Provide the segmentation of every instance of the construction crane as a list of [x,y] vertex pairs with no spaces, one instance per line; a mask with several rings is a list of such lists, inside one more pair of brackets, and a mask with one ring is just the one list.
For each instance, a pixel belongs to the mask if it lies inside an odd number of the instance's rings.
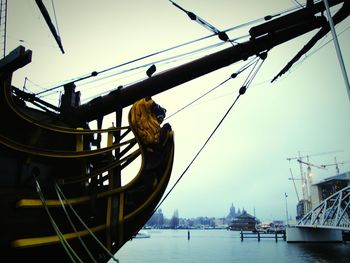
[[337,160],[335,156],[334,158],[334,163],[328,164],[324,164],[320,166],[324,168],[325,168],[329,166],[335,166],[336,172],[338,175],[340,172],[339,165],[344,165],[345,163],[349,163],[350,161],[350,160],[341,162],[337,162]]
[[[302,195],[302,199],[304,203],[304,210],[306,214],[310,209],[311,207],[311,198],[310,187],[312,183],[312,178],[311,167],[315,167],[319,169],[326,169],[328,165],[317,165],[310,162],[309,158],[312,156],[317,156],[335,153],[340,151],[332,151],[330,152],[324,152],[306,155],[305,156],[301,156],[299,151],[298,156],[294,157],[290,157],[286,159],[289,161],[295,160],[299,163],[300,171],[300,178],[294,178],[294,177],[290,168],[290,170],[292,177],[288,179],[293,180],[294,185],[297,196],[299,201],[299,197],[295,184],[295,180],[301,180]],[[307,169],[306,176],[304,172],[303,165],[307,165]],[[305,160],[306,157],[306,162]]]

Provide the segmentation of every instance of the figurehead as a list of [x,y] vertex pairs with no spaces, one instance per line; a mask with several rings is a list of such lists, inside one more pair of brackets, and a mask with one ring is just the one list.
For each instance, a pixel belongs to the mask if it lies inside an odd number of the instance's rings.
[[164,144],[167,137],[168,132],[170,132],[171,128],[169,124],[165,124],[162,128],[161,124],[165,118],[166,110],[156,103],[155,103],[151,97],[146,97],[135,102],[132,107],[130,111],[129,121],[132,128],[136,135],[143,144],[149,147],[156,147]]

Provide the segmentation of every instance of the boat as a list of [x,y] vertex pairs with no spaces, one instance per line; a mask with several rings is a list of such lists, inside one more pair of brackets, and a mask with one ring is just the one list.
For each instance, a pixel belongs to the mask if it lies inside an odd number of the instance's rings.
[[257,225],[256,227],[256,231],[258,232],[265,233],[279,233],[277,234],[284,233],[285,231],[285,226],[282,221],[276,220],[272,221],[262,222],[262,223]]
[[132,238],[136,239],[145,238],[149,238],[152,236],[145,230],[141,230]]
[[[151,98],[155,95],[216,70],[253,56],[264,59],[271,48],[325,25],[325,17],[315,16],[326,9],[320,1],[286,15],[272,19],[250,29],[250,39],[244,42],[157,74],[148,70],[148,78],[124,87],[119,87],[102,96],[81,104],[80,95],[73,80],[64,84],[59,107],[11,84],[14,71],[31,64],[33,51],[20,45],[0,61],[0,115],[2,119],[0,130],[0,210],[0,246],[1,256],[13,262],[108,262],[119,249],[136,235],[152,215],[160,203],[170,179],[174,157],[174,132],[168,123],[163,124],[166,110]],[[125,185],[121,185],[120,172],[133,163],[137,157],[141,157],[141,166],[134,179]],[[330,0],[330,5],[343,4],[337,14],[337,23],[349,15],[349,0]],[[116,115],[115,125],[107,129],[102,129],[103,118],[112,113]],[[123,112],[127,107],[131,107],[128,113],[128,126],[121,126]],[[101,135],[107,136],[107,145],[101,145]],[[97,121],[97,129],[92,129],[89,124],[93,121]],[[226,41],[223,32],[217,32],[220,38]],[[41,1],[37,0],[40,9],[44,10]],[[242,87],[240,95],[244,94],[246,88]]]

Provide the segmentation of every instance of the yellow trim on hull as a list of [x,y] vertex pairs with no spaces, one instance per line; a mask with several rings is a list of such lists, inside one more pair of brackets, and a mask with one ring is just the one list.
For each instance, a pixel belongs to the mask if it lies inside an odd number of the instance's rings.
[[[58,243],[61,241],[57,235],[51,235],[53,236],[38,237],[19,239],[12,242],[12,247],[22,248],[39,246],[48,245]],[[88,230],[83,230],[76,232],[63,234],[63,236],[66,240],[70,240],[76,238],[86,236],[90,234]],[[92,233],[93,232],[98,232],[104,230],[106,227],[106,225],[101,225],[91,228]]]

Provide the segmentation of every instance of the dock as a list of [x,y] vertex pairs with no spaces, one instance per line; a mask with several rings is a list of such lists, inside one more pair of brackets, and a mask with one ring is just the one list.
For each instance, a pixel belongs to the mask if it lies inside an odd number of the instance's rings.
[[275,242],[278,242],[278,239],[283,239],[281,240],[286,241],[286,233],[285,231],[281,232],[268,233],[262,232],[248,232],[242,231],[240,232],[240,236],[242,243],[246,238],[253,239],[257,239],[259,243],[261,239],[275,239]]

